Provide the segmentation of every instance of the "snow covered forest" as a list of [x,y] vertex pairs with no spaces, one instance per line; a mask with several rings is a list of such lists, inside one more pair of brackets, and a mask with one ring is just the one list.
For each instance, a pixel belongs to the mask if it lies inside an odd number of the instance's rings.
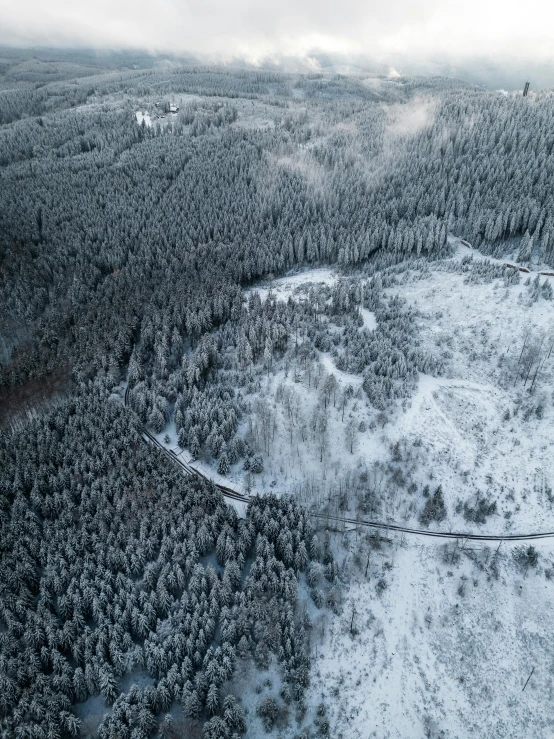
[[[541,612],[554,604],[554,553],[547,542],[472,549],[463,541],[414,545],[386,530],[393,523],[426,531],[506,534],[554,531],[552,374],[554,370],[554,94],[488,91],[448,78],[367,77],[240,70],[70,55],[60,62],[7,52],[0,59],[0,723],[4,737],[155,737],[392,737],[547,736],[554,728],[538,706],[551,695],[551,628]],[[473,666],[474,682],[443,670],[468,649],[464,627],[490,666]],[[473,710],[479,690],[490,682],[517,690],[517,702],[488,686],[488,710]],[[250,498],[234,507],[211,480]],[[386,680],[405,685],[398,716]],[[184,476],[171,461],[171,453],[200,474]],[[169,451],[166,456],[145,442],[145,428]],[[480,618],[486,598],[498,607],[490,620]],[[522,693],[518,669],[535,675]],[[528,611],[520,617],[515,600],[527,596]],[[506,664],[495,659],[510,636]],[[385,523],[379,531],[363,526],[366,519]],[[414,601],[404,614],[406,592]]]
[[[531,251],[548,264],[554,247],[552,211],[552,95],[543,93],[531,100],[440,84],[441,80],[385,80],[377,93],[362,80],[313,78],[186,68],[175,75],[152,71],[102,75],[41,85],[21,81],[16,91],[1,92],[4,123],[0,132],[2,183],[0,217],[3,291],[1,310],[11,324],[2,352],[12,360],[2,372],[2,384],[14,384],[64,365],[80,377],[90,377],[112,363],[121,368],[145,327],[169,342],[175,333],[197,341],[207,329],[236,317],[240,303],[239,285],[265,275],[319,262],[355,265],[377,254],[387,263],[422,254],[434,258],[444,251],[448,231],[462,234],[473,244],[494,252],[507,239],[529,234]],[[149,126],[136,124],[135,110],[152,108],[163,93],[181,102],[179,113]]]

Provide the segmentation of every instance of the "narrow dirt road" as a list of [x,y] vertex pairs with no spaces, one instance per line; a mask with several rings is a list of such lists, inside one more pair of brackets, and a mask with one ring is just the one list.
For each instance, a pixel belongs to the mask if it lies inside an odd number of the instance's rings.
[[[353,526],[361,526],[385,532],[393,532],[431,538],[488,542],[507,542],[530,541],[550,538],[554,538],[554,532],[544,532],[525,534],[496,535],[447,531],[436,531],[406,527],[397,524],[371,520],[346,517],[341,517],[315,512],[310,512],[310,516],[319,520]],[[210,479],[191,466],[186,464],[173,452],[161,445],[153,435],[145,429],[143,433],[143,438],[156,447],[172,462],[178,466],[185,475],[195,475],[214,485],[222,493],[225,498],[246,503],[250,501],[251,497],[233,490]],[[124,397],[124,404],[128,407],[128,399],[129,387],[127,386]]]

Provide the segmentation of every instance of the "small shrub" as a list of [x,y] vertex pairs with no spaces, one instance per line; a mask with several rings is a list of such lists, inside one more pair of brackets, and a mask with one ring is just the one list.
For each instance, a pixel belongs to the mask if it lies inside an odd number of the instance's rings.
[[444,501],[442,493],[442,487],[439,485],[436,489],[432,497],[427,500],[423,511],[420,517],[420,522],[424,525],[428,525],[432,520],[441,521],[445,519],[447,515],[446,507]]
[[387,416],[384,412],[380,412],[377,417],[377,422],[383,429],[385,425],[386,425],[388,421],[388,417]]
[[526,408],[523,414],[523,420],[525,421],[529,421],[533,412],[533,408],[530,406]]
[[262,455],[257,455],[252,459],[250,467],[250,471],[256,474],[263,472],[264,468]]
[[330,731],[329,722],[327,716],[325,704],[324,703],[320,703],[317,708],[317,714],[316,718],[314,722],[317,728],[317,732],[318,736],[325,737],[329,736],[329,729]]
[[491,502],[487,500],[479,494],[478,494],[474,508],[465,503],[464,506],[464,517],[466,521],[477,523],[485,523],[488,516],[493,515],[497,510],[497,506],[496,501]]
[[[304,719],[306,715],[307,709],[305,702],[303,698],[299,698],[296,703],[295,717],[298,724],[301,724]],[[299,739],[303,736],[307,737],[309,735],[301,734]]]
[[290,688],[287,684],[284,684],[280,692],[280,695],[283,700],[286,704],[290,704],[292,700],[292,694]]
[[521,546],[516,548],[513,552],[513,557],[517,564],[526,571],[531,567],[537,567],[539,554],[533,545],[527,546],[529,547]]

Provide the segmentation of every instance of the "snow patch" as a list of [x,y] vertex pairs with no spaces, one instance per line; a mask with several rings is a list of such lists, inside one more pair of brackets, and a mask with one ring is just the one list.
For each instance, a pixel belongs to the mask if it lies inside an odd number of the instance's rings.
[[375,330],[377,327],[377,321],[374,312],[370,311],[366,308],[362,308],[361,313],[363,320],[365,328],[371,331]]
[[152,126],[152,121],[150,115],[147,111],[137,111],[135,113],[136,121],[140,126],[144,120],[145,126],[150,127]]

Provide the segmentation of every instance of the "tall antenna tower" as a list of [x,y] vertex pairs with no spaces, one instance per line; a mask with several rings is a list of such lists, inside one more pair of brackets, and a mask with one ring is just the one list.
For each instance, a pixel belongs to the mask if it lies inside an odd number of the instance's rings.
[[523,95],[524,97],[528,95],[528,94],[530,83],[527,81],[525,84],[523,92]]

